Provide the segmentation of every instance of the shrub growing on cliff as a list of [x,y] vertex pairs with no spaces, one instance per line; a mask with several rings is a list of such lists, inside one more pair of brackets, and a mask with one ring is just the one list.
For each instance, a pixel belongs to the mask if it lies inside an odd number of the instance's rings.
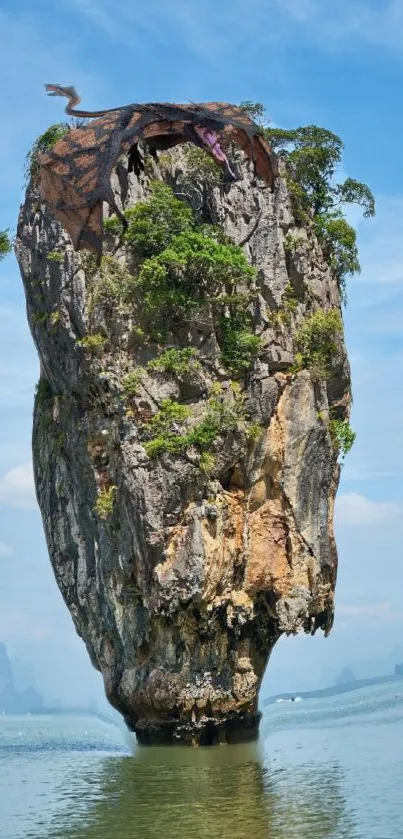
[[212,475],[215,469],[216,463],[216,459],[214,455],[207,451],[203,451],[200,456],[199,466],[202,473],[208,477]]
[[85,350],[92,355],[97,355],[101,354],[105,346],[106,342],[106,338],[103,334],[99,333],[93,333],[82,338],[76,341],[77,346],[81,347]]
[[163,334],[168,324],[180,326],[198,320],[206,303],[212,305],[218,331],[221,335],[222,359],[232,372],[237,373],[249,367],[258,347],[258,340],[251,330],[251,318],[247,311],[248,295],[243,291],[237,291],[249,287],[256,273],[248,263],[242,250],[234,244],[223,244],[197,230],[190,230],[173,238],[169,247],[143,263],[139,272],[138,283],[143,295],[144,310],[148,323]]
[[297,351],[295,358],[296,369],[308,368],[316,379],[325,379],[329,377],[338,353],[337,340],[342,331],[342,323],[340,313],[336,308],[326,313],[321,310],[315,312],[304,320],[295,335],[295,344]]
[[59,263],[63,261],[64,255],[62,251],[56,249],[48,253],[47,258],[50,261]]
[[43,402],[49,399],[53,398],[53,393],[51,387],[49,383],[45,378],[41,377],[38,381],[35,387],[35,397],[39,402]]
[[140,386],[142,377],[144,375],[144,371],[142,368],[138,367],[126,375],[123,380],[123,388],[126,396],[130,399],[137,395],[139,391]]
[[266,128],[265,135],[271,145],[285,156],[287,163],[287,178],[297,223],[308,224],[312,222],[315,232],[323,246],[325,256],[329,261],[338,281],[342,295],[345,299],[345,281],[347,276],[360,270],[355,231],[342,215],[342,206],[348,204],[356,204],[362,207],[365,218],[375,215],[375,203],[373,195],[368,186],[350,177],[342,183],[335,183],[335,174],[340,163],[344,146],[340,138],[328,130],[312,125],[288,131]]
[[151,371],[169,373],[180,377],[184,375],[195,371],[200,368],[200,364],[197,359],[198,353],[197,349],[193,347],[187,347],[185,348],[171,348],[166,350],[157,358],[148,363],[147,369]]
[[321,242],[324,255],[335,274],[339,279],[339,286],[344,300],[345,298],[345,277],[360,271],[356,241],[356,230],[338,213],[329,213],[325,216],[322,214],[315,219],[315,232]]
[[220,183],[222,179],[222,170],[218,163],[209,155],[207,151],[193,145],[188,145],[184,147],[184,153],[190,177],[194,180],[214,186]]
[[267,127],[268,121],[267,119],[265,106],[263,104],[245,100],[240,103],[240,108],[245,111],[256,124],[261,126],[262,128]]
[[94,506],[94,510],[101,520],[107,520],[110,516],[112,514],[116,497],[117,489],[116,485],[112,485],[99,491],[97,499]]
[[71,128],[67,123],[58,123],[52,125],[41,135],[37,139],[28,153],[25,160],[25,179],[28,181],[36,177],[39,170],[38,157],[38,153],[45,152],[54,146],[58,140],[62,138]]
[[348,420],[334,419],[329,422],[329,432],[335,449],[340,453],[342,461],[351,449],[356,439],[356,433],[352,430]]
[[150,458],[156,457],[166,452],[173,453],[178,453],[186,447],[184,442],[187,438],[187,434],[180,434],[180,425],[189,418],[191,413],[190,408],[171,399],[169,398],[162,400],[159,410],[145,425],[153,436],[151,440],[147,441],[144,445],[146,452]]
[[246,110],[253,119],[258,115],[264,136],[273,149],[286,159],[286,175],[296,221],[301,224],[312,224],[338,281],[342,296],[345,302],[345,284],[347,276],[360,270],[355,231],[343,216],[342,207],[348,204],[355,204],[362,207],[364,218],[375,216],[375,200],[368,186],[352,178],[338,184],[334,179],[341,161],[344,145],[340,137],[328,130],[314,125],[310,125],[289,130],[269,127],[264,117],[264,107],[259,103],[243,103]]
[[128,302],[132,297],[136,287],[136,278],[130,272],[123,261],[119,260],[111,254],[103,254],[101,264],[92,289],[90,307],[100,302],[115,305],[117,301],[123,304]]
[[[156,341],[163,341],[167,331],[192,324],[210,325],[212,316],[221,350],[222,361],[232,375],[243,375],[258,353],[260,342],[252,328],[252,319],[248,307],[254,295],[250,290],[256,272],[249,264],[241,247],[235,245],[219,227],[199,222],[189,206],[177,198],[166,184],[157,181],[151,184],[151,196],[124,213],[128,223],[128,230],[123,233],[123,240],[132,247],[137,266],[137,276],[129,275],[129,279],[116,275],[106,261],[117,261],[110,256],[104,258],[99,277],[94,288],[93,299],[123,299],[127,301],[136,296],[142,314],[141,337]],[[174,372],[174,351],[169,351],[164,358],[151,363],[149,367],[156,370],[165,368],[166,372]],[[115,232],[121,230],[120,222],[113,217],[107,221],[107,228]]]
[[261,346],[261,339],[251,331],[251,318],[246,308],[247,301],[242,299],[238,301],[235,300],[229,303],[225,311],[220,313],[218,324],[221,350],[221,358],[224,365],[234,376],[238,376],[245,372],[251,365],[253,359],[257,357]]
[[138,202],[136,206],[126,211],[125,216],[129,225],[124,237],[127,242],[134,247],[136,254],[142,258],[151,257],[158,254],[170,245],[174,237],[185,232],[193,229],[195,224],[191,208],[186,204],[175,197],[171,189],[162,182],[156,181],[151,186],[151,194],[149,200]]
[[169,434],[176,428],[178,424],[184,422],[190,415],[190,409],[186,406],[168,398],[161,401],[159,410],[152,418],[148,424],[152,432],[156,435]]
[[0,261],[11,252],[12,248],[12,243],[9,234],[9,230],[0,231]]
[[[213,470],[213,457],[211,449],[221,434],[235,430],[239,423],[243,424],[247,439],[256,439],[255,435],[256,427],[246,421],[244,402],[241,396],[235,390],[235,400],[231,403],[223,401],[219,395],[213,395],[208,402],[207,409],[200,421],[182,433],[176,424],[192,417],[189,407],[164,399],[165,405],[161,404],[161,409],[148,424],[151,430],[155,432],[153,439],[143,444],[150,459],[165,453],[180,454],[191,448],[197,449],[201,454],[200,467],[207,475],[208,470]],[[209,453],[212,457],[205,457]]]
[[192,304],[211,300],[219,295],[222,288],[226,288],[229,294],[234,292],[238,284],[249,286],[256,273],[248,263],[242,250],[234,244],[222,244],[197,230],[184,232],[174,237],[169,246],[156,256],[144,262],[139,273],[139,284],[146,293],[146,303],[153,313],[157,313],[158,309],[164,302],[185,307]]

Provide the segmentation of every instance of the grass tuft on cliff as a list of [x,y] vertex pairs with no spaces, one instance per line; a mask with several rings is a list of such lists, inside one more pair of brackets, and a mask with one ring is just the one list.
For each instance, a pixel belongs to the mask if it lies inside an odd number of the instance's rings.
[[238,427],[242,427],[248,440],[257,440],[262,430],[257,425],[249,422],[246,415],[243,395],[234,387],[234,398],[232,402],[225,402],[219,394],[213,394],[208,401],[206,411],[198,421],[192,424],[192,414],[190,409],[186,406],[168,399],[162,401],[159,412],[144,426],[152,434],[152,438],[144,443],[147,455],[152,459],[165,453],[172,454],[184,454],[191,447],[200,453],[200,467],[205,474],[210,474],[214,471],[215,458],[212,448],[222,434],[235,431]]

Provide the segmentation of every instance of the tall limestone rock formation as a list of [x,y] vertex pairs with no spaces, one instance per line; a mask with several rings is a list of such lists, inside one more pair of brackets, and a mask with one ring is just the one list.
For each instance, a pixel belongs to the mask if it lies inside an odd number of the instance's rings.
[[122,158],[113,177],[113,190],[131,216],[128,239],[122,244],[112,220],[105,244],[106,254],[100,272],[85,252],[75,253],[68,237],[31,184],[20,214],[16,249],[25,288],[30,329],[40,357],[41,371],[35,402],[33,444],[36,488],[54,574],[79,634],[84,640],[93,664],[103,675],[107,696],[142,743],[181,742],[208,744],[256,737],[258,727],[257,694],[272,648],[283,633],[331,631],[337,560],[333,531],[333,505],[340,469],[328,416],[344,419],[349,411],[349,367],[343,340],[339,290],[314,237],[294,224],[289,195],[280,171],[274,191],[254,184],[250,166],[241,160],[242,180],[229,187],[217,184],[214,173],[198,173],[192,154],[183,148],[153,159],[145,151],[132,172],[128,158]]

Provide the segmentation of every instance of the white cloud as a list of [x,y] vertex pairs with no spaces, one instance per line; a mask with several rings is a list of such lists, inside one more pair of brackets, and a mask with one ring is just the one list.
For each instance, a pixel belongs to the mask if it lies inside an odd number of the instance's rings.
[[273,18],[276,14],[276,0],[251,0],[249,9],[246,14],[244,0],[224,0],[218,5],[211,2],[201,3],[196,0],[177,0],[173,3],[167,3],[163,0],[151,0],[143,6],[140,18],[137,6],[130,0],[122,0],[118,5],[112,0],[72,0],[64,0],[65,5],[71,9],[72,4],[78,13],[87,18],[112,40],[128,44],[132,47],[147,34],[151,45],[156,43],[169,44],[174,36],[176,41],[200,56],[208,59],[221,54],[237,51],[238,45],[259,35],[260,43],[277,41],[281,36],[281,18],[273,27]]
[[361,294],[367,294],[361,302],[369,306],[377,306],[383,301],[403,291],[403,242],[401,233],[403,222],[403,198],[399,196],[376,196],[376,216],[372,219],[358,220],[358,242],[362,272],[349,281],[349,286],[355,285]]
[[12,555],[13,551],[13,547],[3,542],[0,542],[0,557],[3,557]]
[[374,470],[363,468],[349,469],[347,465],[343,470],[343,482],[350,481],[374,481],[381,478],[394,478],[400,475],[398,471],[388,471]]
[[36,500],[32,464],[30,462],[14,467],[4,474],[0,481],[0,505],[28,509],[35,509],[37,505]]
[[398,504],[391,502],[375,502],[360,494],[352,492],[339,495],[336,501],[335,513],[336,523],[356,527],[367,527],[376,526],[383,523],[395,521],[403,517],[403,508]]
[[[162,0],[151,0],[143,7],[139,18],[138,9],[130,0],[122,0],[118,5],[112,0],[72,0],[77,12],[86,17],[103,31],[110,39],[135,46],[136,41],[143,40],[145,31],[153,42],[168,44],[172,37],[172,30],[175,29],[175,38],[197,53],[208,56],[227,49],[231,46],[231,40],[228,36],[228,27],[232,26],[232,40],[237,40],[245,27],[249,29],[253,15],[240,15],[244,11],[243,0],[232,0],[231,4],[224,1],[220,7],[215,7],[215,15],[211,14],[211,7],[209,3],[204,5],[194,0],[178,0],[174,3],[167,4]],[[71,10],[71,0],[67,3]],[[242,27],[238,22],[242,17]]]
[[251,0],[246,14],[244,0],[223,0],[218,6],[211,3],[200,4],[197,0],[181,0],[168,4],[160,0],[151,0],[143,7],[140,20],[137,6],[129,0],[121,0],[118,6],[111,0],[74,0],[74,7],[112,39],[124,42],[138,38],[145,31],[152,35],[154,41],[166,42],[170,36],[170,28],[175,27],[175,36],[197,53],[207,55],[227,50],[245,38],[259,36],[259,41],[274,42],[285,45],[295,36],[293,28],[298,30],[298,36],[315,43],[323,51],[338,49],[347,45],[357,48],[357,44],[364,42],[374,46],[391,47],[401,51],[403,26],[403,0],[379,0],[376,6],[366,0],[287,0]]
[[47,624],[30,616],[25,612],[15,610],[3,611],[0,614],[0,637],[4,642],[14,641],[20,639],[26,642],[28,638],[30,642],[45,639],[52,637],[52,628]]
[[311,40],[316,40],[321,49],[328,50],[340,47],[348,42],[356,48],[359,43],[364,42],[376,46],[387,46],[402,51],[403,15],[403,0],[379,0],[375,5],[367,0],[318,0],[274,0],[274,7],[283,12],[296,23],[305,26],[304,35]]
[[344,604],[338,605],[336,610],[338,615],[342,615],[348,618],[353,618],[358,621],[372,623],[378,621],[390,623],[399,622],[403,621],[403,611],[395,610],[390,601],[370,604]]

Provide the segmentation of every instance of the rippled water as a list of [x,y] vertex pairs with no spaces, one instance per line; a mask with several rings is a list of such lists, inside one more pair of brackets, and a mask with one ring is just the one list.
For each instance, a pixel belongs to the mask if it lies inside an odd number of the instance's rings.
[[265,709],[260,742],[257,746],[223,747],[208,749],[135,749],[128,735],[114,726],[89,717],[0,717],[0,836],[5,839],[166,839],[364,839],[400,839],[403,835],[403,684],[382,686],[331,698],[273,705]]

